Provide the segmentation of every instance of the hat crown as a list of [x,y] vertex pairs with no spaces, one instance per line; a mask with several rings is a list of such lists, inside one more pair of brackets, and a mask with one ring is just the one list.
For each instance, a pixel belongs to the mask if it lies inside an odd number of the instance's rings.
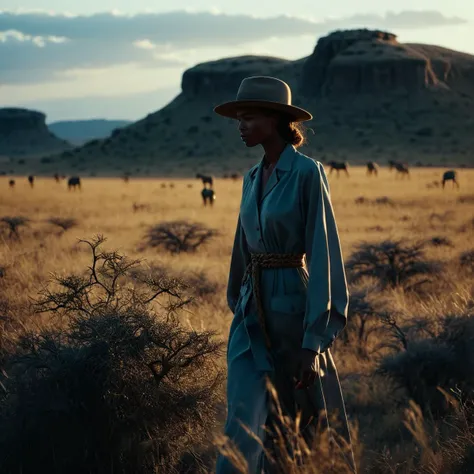
[[252,100],[274,102],[291,106],[292,96],[291,90],[288,84],[281,80],[273,77],[265,76],[254,76],[243,79],[237,93],[236,100]]

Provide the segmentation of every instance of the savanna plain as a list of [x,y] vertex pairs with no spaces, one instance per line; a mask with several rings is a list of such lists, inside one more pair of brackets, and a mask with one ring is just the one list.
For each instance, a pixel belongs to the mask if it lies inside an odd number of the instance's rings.
[[[232,315],[227,307],[225,291],[242,186],[241,180],[214,179],[216,197],[213,207],[202,205],[200,180],[84,178],[81,190],[67,190],[66,182],[40,176],[32,188],[25,177],[17,177],[14,189],[9,187],[7,178],[0,178],[0,343],[1,358],[0,395],[0,454],[3,473],[84,472],[96,473],[212,472],[218,444],[225,414],[225,346]],[[343,249],[351,294],[348,325],[333,347],[353,432],[354,447],[360,473],[474,473],[474,196],[474,170],[462,169],[458,173],[460,187],[438,185],[444,170],[439,168],[412,168],[408,179],[381,167],[377,177],[367,175],[364,167],[353,167],[349,175],[329,175],[330,190]],[[299,454],[308,461],[302,467],[288,458],[282,472],[347,472],[328,452],[335,447],[321,444]],[[244,473],[246,465],[234,454]]]

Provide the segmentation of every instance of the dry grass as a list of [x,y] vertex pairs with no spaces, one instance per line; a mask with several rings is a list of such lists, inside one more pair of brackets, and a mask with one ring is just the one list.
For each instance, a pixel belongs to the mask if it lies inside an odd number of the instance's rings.
[[[82,271],[88,263],[88,251],[78,244],[78,239],[88,239],[99,233],[108,237],[106,248],[120,251],[132,259],[140,259],[151,268],[169,268],[181,275],[204,275],[208,285],[219,289],[217,293],[203,291],[199,304],[190,306],[183,316],[185,325],[200,330],[214,330],[225,339],[231,322],[231,315],[226,304],[223,284],[226,280],[241,191],[241,181],[216,180],[215,187],[218,196],[214,208],[203,208],[200,196],[200,183],[196,180],[174,180],[175,188],[163,187],[160,179],[132,179],[126,184],[120,179],[84,179],[82,191],[67,191],[65,182],[57,183],[51,178],[38,178],[32,190],[25,177],[18,177],[16,189],[8,189],[8,178],[0,180],[0,216],[19,216],[29,219],[29,224],[18,229],[19,238],[10,239],[8,229],[0,233],[0,315],[2,319],[2,348],[14,343],[15,334],[25,327],[32,329],[48,324],[48,315],[33,314],[31,301],[49,280],[51,273],[66,274]],[[464,313],[472,303],[473,273],[458,263],[462,254],[474,249],[474,203],[467,190],[474,179],[474,170],[460,170],[460,190],[452,189],[427,188],[427,184],[440,179],[443,169],[413,169],[409,180],[396,179],[394,172],[381,168],[378,179],[366,177],[364,168],[352,167],[351,178],[331,176],[330,181],[332,197],[342,241],[344,255],[347,260],[361,241],[378,242],[385,240],[407,239],[412,241],[435,239],[426,249],[427,259],[445,262],[443,273],[418,291],[410,292],[398,287],[368,291],[372,308],[379,313],[389,312],[409,340],[439,333],[444,315]],[[415,438],[403,423],[410,408],[404,390],[375,374],[380,359],[397,344],[393,327],[384,332],[384,322],[374,317],[372,324],[381,326],[367,340],[364,352],[343,341],[336,342],[335,355],[347,400],[349,417],[359,423],[359,440],[364,449],[361,465],[364,472],[449,472],[438,468],[445,444],[442,440],[434,447],[430,444],[434,454],[422,457],[415,441],[426,443],[417,430]],[[200,223],[220,232],[193,254],[176,254],[144,246],[148,229],[163,222],[181,220]],[[76,225],[61,233],[49,222],[52,215],[59,223],[73,220]],[[408,424],[421,423],[417,412],[412,411]],[[459,441],[460,451],[466,450],[472,439]],[[451,245],[436,245],[447,238]],[[383,204],[383,198],[387,197],[392,205]],[[407,456],[419,461],[406,463]],[[143,205],[140,209],[133,207],[134,202]],[[375,285],[369,278],[365,286]],[[433,466],[422,470],[423,463]]]

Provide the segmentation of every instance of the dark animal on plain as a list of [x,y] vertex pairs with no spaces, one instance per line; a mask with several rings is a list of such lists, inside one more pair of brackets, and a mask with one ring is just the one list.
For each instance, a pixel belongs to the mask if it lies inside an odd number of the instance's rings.
[[460,187],[458,182],[457,179],[457,174],[455,170],[450,170],[445,172],[444,172],[442,180],[442,188],[444,189],[446,181],[447,181],[451,180],[453,183],[453,187],[456,185],[458,189]]
[[75,191],[76,187],[78,187],[80,191],[81,187],[81,181],[79,177],[75,176],[74,177],[70,177],[68,181],[68,190],[74,189]]
[[239,174],[237,173],[232,173],[230,176],[230,177],[233,181],[237,181],[239,178]]
[[142,204],[136,203],[134,202],[132,206],[133,212],[135,213],[139,211],[143,211],[150,210],[150,205],[148,204]]
[[31,176],[27,176],[29,177],[27,178],[31,188],[35,187],[34,186],[34,176],[30,175]]
[[367,175],[371,176],[373,173],[376,177],[378,174],[378,164],[372,161],[368,161],[366,167],[367,165]]
[[204,186],[206,186],[208,183],[212,189],[213,185],[213,180],[212,176],[206,176],[199,173],[197,175],[196,173],[196,178],[201,180]]
[[187,188],[192,188],[193,186],[193,184],[187,184]]
[[203,205],[206,206],[208,202],[211,207],[212,207],[215,199],[215,193],[213,189],[205,187],[201,192],[202,197],[203,201]]
[[161,188],[166,188],[166,183],[162,183],[161,186]]
[[122,178],[125,183],[128,183],[130,178],[129,177],[128,175],[124,175],[123,178]]
[[338,178],[339,177],[339,173],[340,171],[344,171],[349,178],[349,174],[348,170],[349,164],[346,162],[329,161],[328,164],[330,166],[330,170],[329,174],[332,174],[333,170],[336,170],[337,174]]
[[408,164],[392,160],[389,160],[389,170],[395,169],[397,172],[396,176],[401,175],[403,176],[401,177],[408,176],[409,178],[409,171]]
[[175,187],[174,183],[170,183],[169,186],[169,188],[174,188]]
[[13,189],[15,186],[15,180],[11,179],[10,181],[9,179],[9,187]]
[[53,176],[54,180],[58,183],[60,182],[60,177],[58,173],[55,173]]

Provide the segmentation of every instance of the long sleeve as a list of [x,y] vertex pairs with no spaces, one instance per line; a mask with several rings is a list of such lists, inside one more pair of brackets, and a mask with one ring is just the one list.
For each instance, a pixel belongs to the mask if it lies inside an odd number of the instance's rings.
[[305,246],[307,267],[309,275],[306,311],[304,323],[304,330],[303,347],[318,352],[322,352],[330,346],[339,333],[346,326],[349,294],[344,267],[341,247],[333,209],[330,198],[329,184],[323,166],[319,163],[315,163],[314,169],[309,173],[304,182],[304,198],[306,210]]
[[239,214],[232,252],[227,290],[227,297],[228,305],[232,312],[235,313],[235,307],[237,303],[243,277],[250,259],[247,243],[244,231],[241,223],[240,214]]

